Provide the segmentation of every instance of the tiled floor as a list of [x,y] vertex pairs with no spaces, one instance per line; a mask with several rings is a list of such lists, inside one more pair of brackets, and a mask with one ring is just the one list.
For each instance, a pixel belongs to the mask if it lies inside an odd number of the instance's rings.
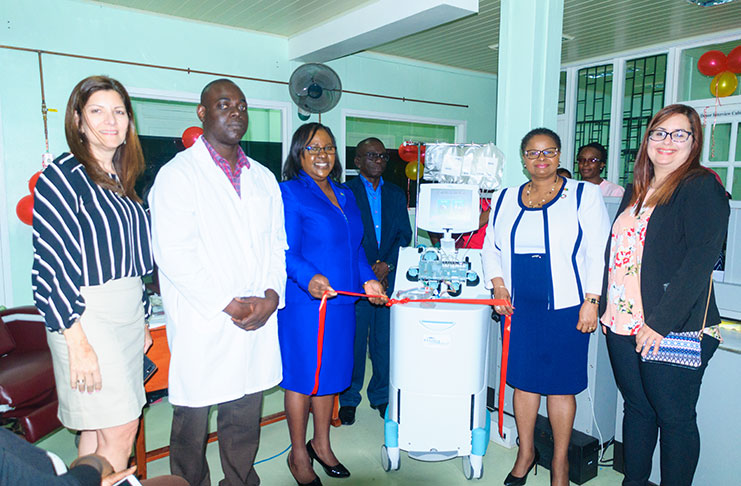
[[[325,485],[351,485],[355,486],[380,485],[428,485],[501,484],[514,463],[516,449],[510,449],[491,443],[484,459],[484,474],[481,480],[467,481],[462,473],[461,460],[457,459],[435,463],[415,461],[402,452],[400,470],[388,473],[383,471],[380,460],[380,448],[383,442],[383,423],[377,412],[365,401],[357,408],[357,422],[352,426],[345,426],[331,429],[334,452],[353,475],[348,479],[329,479],[318,466],[317,473]],[[295,484],[286,466],[284,452],[289,445],[287,426],[285,420],[262,428],[261,441],[257,459],[266,461],[255,466],[265,486]],[[146,408],[147,445],[148,451],[168,444],[171,416],[171,406],[164,400]],[[76,457],[73,434],[65,430],[61,430],[39,442],[40,446],[53,451],[69,463]],[[598,477],[584,484],[591,486],[620,485],[623,476],[608,467],[600,467]],[[279,389],[274,389],[265,394],[263,416],[283,410],[283,392]],[[211,443],[207,452],[210,467],[212,484],[216,485],[222,477],[217,444]],[[549,486],[549,470],[539,468],[537,476],[531,473],[526,484],[532,486]],[[148,463],[149,477],[169,473],[168,458]],[[215,411],[212,415],[212,430],[215,430]],[[612,450],[607,450],[606,457],[612,457]]]

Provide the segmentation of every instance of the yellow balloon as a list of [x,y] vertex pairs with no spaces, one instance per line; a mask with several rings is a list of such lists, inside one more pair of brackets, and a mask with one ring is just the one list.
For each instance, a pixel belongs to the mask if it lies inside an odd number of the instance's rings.
[[716,75],[712,80],[710,86],[710,90],[713,96],[724,97],[728,96],[735,92],[738,85],[737,75],[730,71],[725,71]]
[[[417,177],[417,162],[416,160],[408,162],[405,168],[405,173],[408,179],[416,181]],[[420,170],[424,171],[424,164],[420,164]]]

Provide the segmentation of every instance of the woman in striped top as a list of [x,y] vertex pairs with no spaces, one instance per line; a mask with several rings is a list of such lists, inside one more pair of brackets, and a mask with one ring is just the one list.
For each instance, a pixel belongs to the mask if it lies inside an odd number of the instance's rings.
[[120,82],[107,77],[93,76],[79,82],[70,96],[65,117],[65,133],[71,153],[61,155],[44,170],[35,188],[33,227],[34,259],[32,277],[35,303],[45,319],[48,330],[47,339],[52,353],[59,403],[59,418],[66,427],[82,431],[79,447],[79,456],[95,453],[105,456],[118,472],[126,467],[145,399],[142,368],[143,353],[152,343],[145,322],[149,304],[141,279],[153,269],[149,219],[134,189],[135,181],[144,168],[144,160],[135,128],[130,98]]

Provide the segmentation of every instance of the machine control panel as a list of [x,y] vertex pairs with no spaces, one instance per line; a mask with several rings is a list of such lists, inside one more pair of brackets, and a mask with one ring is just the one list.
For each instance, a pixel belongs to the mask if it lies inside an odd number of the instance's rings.
[[406,273],[407,280],[414,282],[422,282],[425,287],[441,293],[446,293],[453,298],[460,295],[464,286],[477,286],[480,280],[478,274],[471,269],[471,262],[467,256],[460,262],[456,254],[451,255],[436,248],[419,248],[419,261],[417,266],[409,267]]

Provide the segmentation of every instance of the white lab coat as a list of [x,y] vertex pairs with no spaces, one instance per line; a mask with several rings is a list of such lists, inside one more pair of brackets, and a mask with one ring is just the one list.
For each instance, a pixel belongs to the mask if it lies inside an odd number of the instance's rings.
[[173,405],[199,407],[229,401],[273,387],[282,380],[280,353],[277,332],[277,313],[273,314],[262,328],[255,331],[245,331],[236,326],[223,310],[235,296],[263,296],[266,289],[274,289],[280,297],[279,307],[283,307],[286,276],[285,265],[286,238],[281,194],[274,176],[268,169],[250,158],[250,169],[243,169],[241,175],[241,199],[223,172],[213,161],[203,141],[199,139],[192,147],[178,154],[159,171],[148,198],[152,215],[153,250],[158,268],[171,356],[169,375],[169,399]]

